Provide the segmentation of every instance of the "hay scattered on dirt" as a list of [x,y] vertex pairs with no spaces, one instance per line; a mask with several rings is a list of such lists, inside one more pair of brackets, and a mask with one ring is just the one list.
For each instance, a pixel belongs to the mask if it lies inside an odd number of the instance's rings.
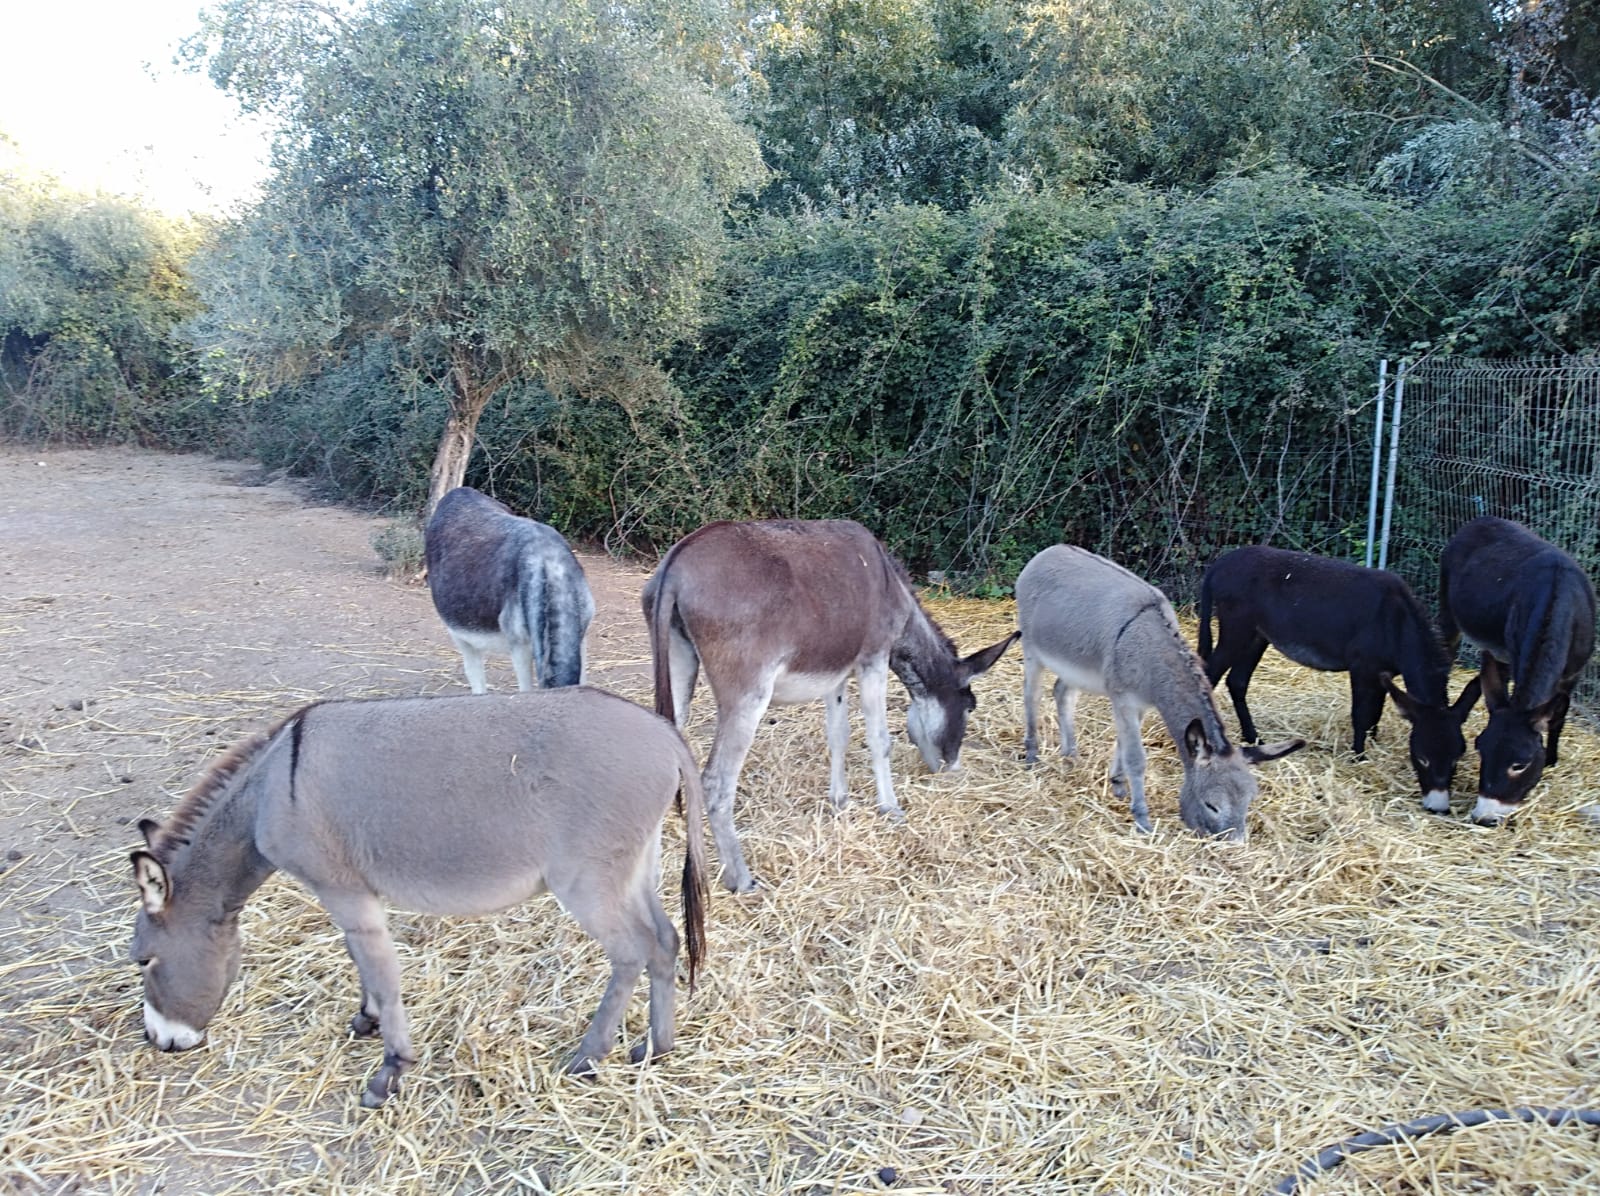
[[[357,1107],[380,1048],[345,1036],[357,989],[337,931],[298,885],[276,877],[246,910],[244,973],[198,1051],[165,1056],[141,1044],[137,974],[123,959],[133,912],[124,848],[82,859],[54,849],[12,862],[0,882],[0,910],[21,921],[0,965],[0,1166],[17,1191],[835,1193],[965,1193],[1262,1191],[1321,1147],[1363,1128],[1466,1107],[1600,1103],[1600,831],[1582,812],[1600,788],[1600,739],[1575,726],[1536,806],[1508,830],[1422,813],[1405,760],[1403,725],[1390,709],[1370,760],[1351,759],[1344,678],[1309,673],[1268,654],[1251,692],[1263,736],[1304,735],[1313,746],[1265,769],[1246,847],[1199,842],[1176,821],[1177,757],[1153,716],[1146,723],[1155,836],[1139,836],[1105,781],[1113,734],[1103,699],[1080,704],[1081,761],[1021,766],[1020,658],[1015,650],[982,681],[961,775],[925,775],[902,734],[904,693],[894,686],[896,784],[908,821],[895,827],[876,816],[857,716],[848,813],[830,814],[820,709],[774,710],[745,769],[737,820],[764,898],[713,897],[704,983],[680,1004],[679,1051],[649,1069],[630,1066],[619,1048],[590,1083],[560,1077],[606,980],[601,952],[546,897],[487,921],[394,916],[419,1062],[400,1095],[375,1114]],[[1513,1123],[1363,1154],[1304,1192],[1572,1192],[1600,1187],[1600,1134]],[[262,690],[195,697],[177,675],[149,679],[138,742],[180,793],[209,751],[315,695]],[[63,810],[46,750],[3,748],[10,802]],[[933,609],[965,650],[994,641],[1014,624],[1007,604],[949,600]],[[457,662],[441,648],[417,668],[418,691],[456,687]],[[709,698],[701,693],[692,730],[697,752],[709,744]],[[636,1037],[646,1017],[642,982],[625,1030]],[[669,873],[681,858],[681,829],[669,823]]]

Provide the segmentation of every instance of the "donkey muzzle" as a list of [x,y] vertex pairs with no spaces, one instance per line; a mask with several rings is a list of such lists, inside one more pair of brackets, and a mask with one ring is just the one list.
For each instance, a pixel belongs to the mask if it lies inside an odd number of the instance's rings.
[[144,1005],[145,1034],[148,1041],[163,1051],[183,1051],[197,1046],[204,1038],[204,1031],[195,1029],[185,1024],[165,1017],[158,1012],[150,1002],[146,1001]]

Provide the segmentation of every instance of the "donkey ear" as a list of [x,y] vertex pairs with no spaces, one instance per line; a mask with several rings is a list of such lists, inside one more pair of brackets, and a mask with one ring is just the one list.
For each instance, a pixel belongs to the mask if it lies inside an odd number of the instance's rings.
[[972,653],[958,662],[957,670],[962,686],[987,671],[996,663],[1010,646],[1021,637],[1020,631],[1015,631],[998,643]]
[[1550,721],[1561,698],[1558,695],[1528,712],[1529,723],[1542,738],[1547,735]]
[[1464,723],[1478,700],[1482,691],[1482,680],[1481,675],[1472,678],[1465,686],[1451,708],[1451,712],[1458,722]]
[[1492,654],[1485,652],[1482,656],[1480,676],[1481,691],[1487,710],[1491,715],[1509,704],[1507,694],[1506,682],[1499,662]]
[[1246,745],[1241,750],[1246,760],[1253,765],[1257,765],[1279,759],[1303,748],[1306,744],[1305,739],[1296,738],[1265,745]]
[[159,914],[166,907],[170,894],[170,881],[165,868],[155,856],[145,851],[135,851],[130,856],[136,884],[139,890],[144,911],[152,915]]
[[1184,746],[1196,764],[1208,764],[1212,756],[1213,749],[1206,739],[1203,724],[1199,718],[1194,718],[1186,728],[1184,734]]
[[1379,675],[1379,682],[1389,695],[1399,713],[1408,721],[1414,722],[1418,703],[1399,686],[1395,682],[1393,674],[1385,672]]
[[143,835],[147,846],[154,848],[156,838],[160,832],[160,825],[155,819],[145,818],[138,822],[138,828]]

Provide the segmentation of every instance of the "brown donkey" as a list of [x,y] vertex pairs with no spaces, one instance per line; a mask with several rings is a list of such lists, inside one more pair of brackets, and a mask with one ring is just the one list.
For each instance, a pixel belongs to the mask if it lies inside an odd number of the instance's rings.
[[731,890],[744,893],[756,887],[732,825],[732,806],[739,775],[766,707],[825,699],[831,803],[841,809],[849,797],[844,761],[849,729],[845,689],[851,672],[856,674],[881,813],[902,818],[892,787],[886,705],[888,672],[892,669],[910,691],[907,730],[929,769],[957,768],[968,717],[976,702],[969,683],[997,661],[1016,635],[964,658],[921,607],[902,568],[875,537],[857,522],[843,521],[717,522],[701,528],[671,548],[646,586],[641,599],[652,642],[656,711],[683,727],[702,665],[717,703],[717,724],[704,775],[707,811],[722,863],[721,881]]
[[632,1051],[636,1063],[673,1048],[677,933],[659,901],[661,821],[681,789],[687,844],[682,890],[690,988],[704,956],[702,790],[692,755],[673,726],[639,706],[598,690],[576,687],[519,694],[326,702],[306,707],[266,734],[239,745],[213,765],[165,825],[141,821],[148,848],[131,854],[141,900],[131,951],[143,972],[145,1035],[165,1051],[195,1047],[239,971],[239,911],[274,870],[282,869],[308,885],[339,927],[360,975],[362,1000],[350,1026],[359,1037],[381,1032],[386,1054],[362,1096],[364,1106],[381,1106],[415,1058],[400,994],[399,960],[386,926],[384,900],[419,913],[472,916],[491,913],[548,890],[602,948],[613,966],[609,986],[568,1070],[586,1074],[613,1046],[630,993],[641,971],[650,977],[649,1036]]

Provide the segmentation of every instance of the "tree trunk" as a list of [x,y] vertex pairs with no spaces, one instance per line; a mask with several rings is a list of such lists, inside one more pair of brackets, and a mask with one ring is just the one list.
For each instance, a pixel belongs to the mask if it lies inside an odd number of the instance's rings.
[[444,495],[462,484],[474,442],[476,425],[493,391],[488,388],[477,389],[466,386],[458,373],[454,401],[430,473],[430,491],[423,519],[424,525]]

